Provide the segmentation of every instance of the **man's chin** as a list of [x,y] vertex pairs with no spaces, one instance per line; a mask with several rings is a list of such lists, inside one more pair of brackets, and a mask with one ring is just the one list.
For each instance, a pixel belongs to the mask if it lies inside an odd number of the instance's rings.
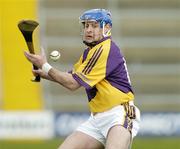
[[95,41],[91,40],[89,40],[85,39],[84,41],[87,43],[91,43]]
[[88,42],[84,40],[83,42],[86,46],[91,47],[95,46],[97,43],[96,41],[90,42],[88,40]]

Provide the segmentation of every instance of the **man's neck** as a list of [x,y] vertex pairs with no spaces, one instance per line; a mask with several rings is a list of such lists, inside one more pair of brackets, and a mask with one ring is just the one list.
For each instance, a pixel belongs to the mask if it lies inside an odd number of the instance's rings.
[[82,42],[91,49],[92,48],[98,44],[112,37],[110,36],[106,37],[105,37],[98,41],[96,41],[89,43],[85,41]]

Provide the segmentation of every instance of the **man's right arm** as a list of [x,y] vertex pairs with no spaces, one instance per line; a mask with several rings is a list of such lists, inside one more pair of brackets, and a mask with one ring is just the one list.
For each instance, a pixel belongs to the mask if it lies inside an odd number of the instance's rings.
[[32,71],[34,75],[34,76],[39,75],[41,76],[41,78],[52,81],[58,83],[68,89],[73,91],[77,89],[81,86],[73,77],[71,73],[65,72],[60,71],[52,67],[48,72],[45,72],[41,69],[36,70],[32,70]]
[[48,76],[50,76],[50,78],[54,79],[52,80],[60,84],[66,88],[73,91],[81,87],[81,86],[73,77],[71,73],[65,72],[60,71],[54,68],[51,68],[48,73]]
[[43,48],[41,54],[42,55],[38,55],[32,54],[28,52],[24,52],[25,55],[28,60],[33,64],[39,68],[39,70],[33,70],[35,76],[39,74],[42,78],[56,82],[60,84],[66,88],[70,90],[74,90],[78,89],[81,85],[73,78],[72,74],[71,74],[67,72],[63,72],[58,70],[54,68],[50,65],[47,62],[44,52]]

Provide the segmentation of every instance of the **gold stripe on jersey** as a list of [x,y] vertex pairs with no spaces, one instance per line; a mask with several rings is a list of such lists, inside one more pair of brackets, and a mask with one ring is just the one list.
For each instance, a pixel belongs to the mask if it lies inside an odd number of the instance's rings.
[[85,73],[85,72],[88,68],[91,63],[92,59],[94,59],[94,58],[97,54],[98,50],[96,49],[93,55],[90,60],[89,60],[87,64],[83,70],[82,72]]
[[89,73],[90,73],[90,72],[97,61],[101,54],[103,49],[102,50],[102,45],[100,48],[96,50],[91,58],[85,68],[84,68],[82,72],[86,75]]
[[85,74],[91,73],[90,72],[96,63],[101,54],[103,50],[101,48],[98,52],[97,56],[95,58],[92,63],[87,70],[87,72]]
[[90,60],[89,60],[87,64],[83,70],[82,72],[85,73],[85,72],[88,68],[92,60],[93,58],[94,60],[94,58],[97,54],[98,50],[96,49],[94,53],[93,54],[93,55]]

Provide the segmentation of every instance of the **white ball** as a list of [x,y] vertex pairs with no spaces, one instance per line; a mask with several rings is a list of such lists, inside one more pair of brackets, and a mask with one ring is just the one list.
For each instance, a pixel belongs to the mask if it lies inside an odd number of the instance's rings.
[[50,57],[53,61],[57,61],[59,59],[61,55],[59,51],[55,50],[50,53]]

